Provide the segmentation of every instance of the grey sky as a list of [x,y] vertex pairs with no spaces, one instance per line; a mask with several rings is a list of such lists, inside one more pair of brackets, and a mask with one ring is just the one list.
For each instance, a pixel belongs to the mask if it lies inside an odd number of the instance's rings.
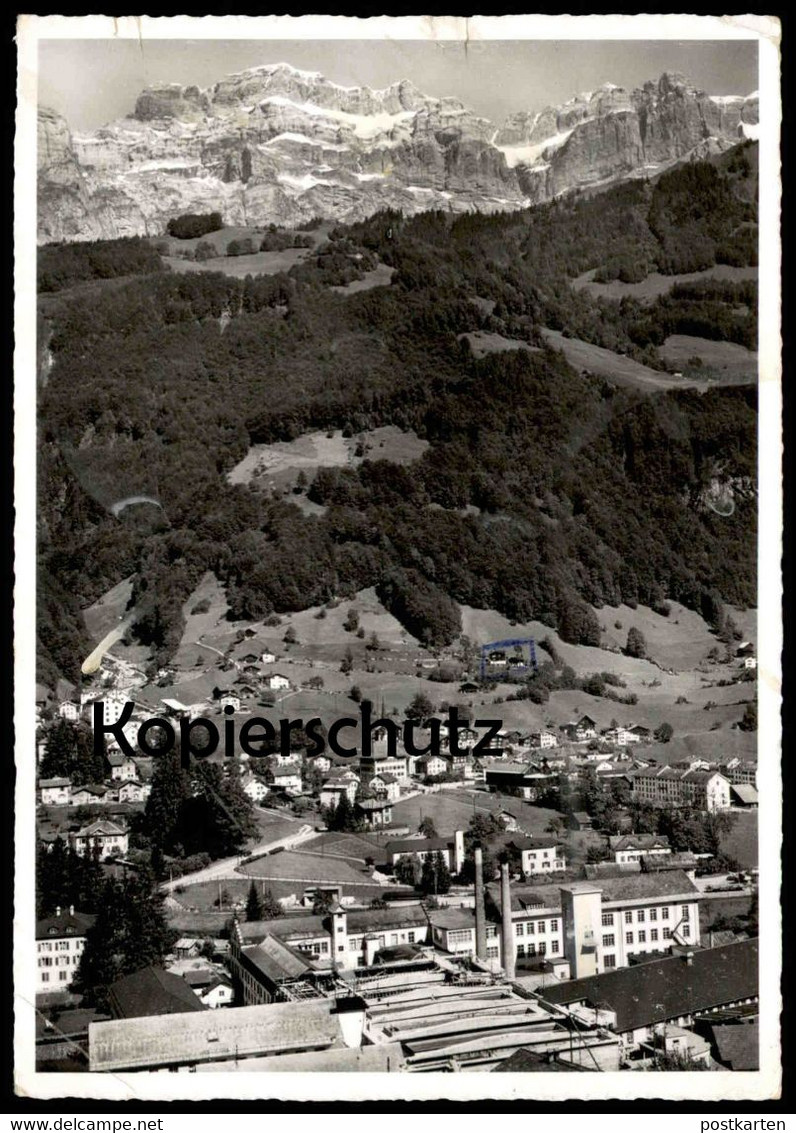
[[39,102],[63,113],[73,130],[89,130],[132,112],[138,93],[149,84],[168,81],[208,87],[227,74],[263,64],[283,61],[303,69],[322,72],[328,79],[346,85],[384,86],[406,77],[431,96],[456,96],[472,109],[497,123],[517,109],[537,110],[608,82],[632,88],[667,71],[680,71],[710,94],[748,94],[758,88],[757,43],[753,41],[512,41],[470,42],[467,49],[459,42],[389,41],[252,41],[188,41],[78,40],[41,40],[39,47]]

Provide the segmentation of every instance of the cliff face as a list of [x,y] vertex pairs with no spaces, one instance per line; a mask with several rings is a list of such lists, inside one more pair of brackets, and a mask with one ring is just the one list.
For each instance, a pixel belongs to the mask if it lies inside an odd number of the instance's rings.
[[148,88],[138,97],[133,115],[88,134],[72,137],[63,118],[45,108],[39,114],[39,239],[43,241],[160,233],[174,214],[219,210],[228,224],[294,224],[318,215],[343,220],[359,219],[387,206],[409,213],[429,208],[494,210],[524,207],[571,189],[626,176],[647,174],[694,154],[720,150],[756,133],[757,96],[712,98],[672,74],[632,92],[610,85],[539,113],[518,112],[497,128],[453,98],[432,99],[404,80],[381,90],[340,87],[321,76],[278,64],[231,75],[207,90],[170,84]]

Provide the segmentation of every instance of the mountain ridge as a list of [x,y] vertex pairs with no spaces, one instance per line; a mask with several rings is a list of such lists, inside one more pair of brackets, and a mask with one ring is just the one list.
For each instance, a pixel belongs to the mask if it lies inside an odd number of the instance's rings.
[[654,173],[680,161],[709,156],[757,133],[757,96],[709,96],[680,75],[668,73],[632,91],[610,83],[538,112],[519,110],[496,125],[453,98],[428,97],[407,79],[379,89],[340,86],[321,75],[278,62],[229,75],[207,88],[161,83],[142,90],[130,115],[88,133],[72,133],[63,117],[45,106],[39,112],[39,242],[162,234],[169,218],[179,213],[221,210],[227,223],[295,225],[318,215],[346,222],[359,220],[387,206],[410,214],[434,207],[457,212],[512,210],[549,200],[570,190]]

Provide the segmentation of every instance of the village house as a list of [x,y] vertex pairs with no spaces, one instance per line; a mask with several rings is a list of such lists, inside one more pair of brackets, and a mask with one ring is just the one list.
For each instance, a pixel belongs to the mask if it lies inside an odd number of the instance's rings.
[[219,699],[219,703],[222,711],[227,707],[231,707],[234,713],[240,711],[240,696],[230,692],[225,692]]
[[125,781],[118,787],[118,801],[121,803],[138,803],[145,802],[151,793],[151,784],[143,784],[132,781]]
[[607,743],[618,746],[627,746],[638,741],[633,732],[626,728],[621,726],[609,728],[603,732],[601,738]]
[[537,732],[532,732],[528,737],[528,742],[530,747],[540,749],[546,749],[553,748],[558,746],[558,740],[554,733],[548,730],[544,730]]
[[614,856],[615,862],[622,864],[630,862],[640,862],[642,858],[652,856],[657,857],[671,855],[671,849],[667,835],[635,834],[628,834],[609,837],[609,847]]
[[39,993],[68,990],[76,974],[85,945],[87,932],[94,923],[96,917],[75,911],[74,906],[62,909],[59,905],[54,915],[39,919],[36,924],[37,974],[35,991]]
[[273,691],[289,690],[291,686],[290,680],[285,675],[278,673],[270,673],[264,679],[264,683],[267,688]]
[[111,780],[120,782],[135,781],[138,776],[136,765],[132,757],[120,752],[109,752],[106,757],[107,762],[110,768],[110,774]]
[[653,737],[651,729],[640,725],[632,725],[627,731],[632,738],[630,743],[650,743]]
[[71,701],[62,701],[59,706],[58,713],[61,718],[70,722],[75,723],[80,720],[81,714],[81,709],[79,705]]
[[252,773],[245,773],[241,778],[241,787],[243,791],[253,803],[258,804],[265,800],[269,791],[268,785],[261,779]]
[[82,708],[87,714],[89,722],[93,724],[94,714],[94,702],[101,702],[103,706],[102,714],[103,724],[108,725],[116,723],[130,700],[129,691],[116,688],[109,688],[86,695],[85,702],[81,696]]
[[597,734],[596,727],[596,722],[589,715],[582,715],[577,722],[571,722],[562,726],[562,729],[570,741],[579,743],[588,741],[596,738]]
[[302,791],[302,784],[301,769],[299,764],[294,763],[283,766],[273,766],[266,773],[266,781],[274,790],[281,791],[291,795],[299,795]]
[[508,844],[509,848],[513,847],[520,855],[522,873],[527,876],[538,875],[547,875],[566,870],[567,863],[554,839],[541,837],[535,838],[524,836],[516,836]]
[[391,802],[397,801],[400,796],[400,786],[395,776],[386,773],[372,777],[369,783],[369,787],[376,797],[386,799]]
[[61,806],[70,804],[71,784],[68,778],[55,777],[57,778],[42,779],[39,784],[41,803],[45,806]]
[[431,755],[418,758],[415,765],[415,772],[418,777],[436,777],[447,773],[448,769],[448,762],[441,755]]
[[363,756],[360,760],[359,769],[363,781],[384,774],[394,775],[400,783],[408,779],[407,757],[396,750],[395,756],[390,755],[385,745],[378,750],[374,744],[370,757]]
[[78,788],[73,788],[71,794],[69,801],[71,806],[76,807],[80,806],[101,805],[109,801],[108,796],[108,789],[105,785],[85,785]]
[[392,805],[388,800],[374,799],[362,799],[356,802],[354,807],[356,815],[362,818],[370,829],[387,826],[392,822]]
[[99,819],[77,830],[69,833],[69,842],[73,849],[80,855],[87,856],[94,852],[94,848],[98,847],[100,860],[104,860],[111,857],[127,855],[129,845],[129,838],[127,832],[119,825],[106,819]]
[[267,651],[262,654],[260,659],[263,664],[273,664],[276,660],[276,654]]
[[330,758],[323,754],[310,757],[306,760],[306,766],[317,771],[322,774],[328,773],[332,767],[332,762]]
[[630,778],[634,796],[641,801],[656,806],[689,806],[708,812],[728,809],[730,805],[730,783],[725,776],[716,771],[701,771],[683,770],[672,767],[651,767],[634,772]]
[[209,1009],[216,1009],[230,1006],[234,1000],[234,991],[230,980],[212,968],[205,967],[186,971],[182,973],[182,978],[203,1005]]
[[416,858],[422,863],[428,857],[440,853],[450,872],[456,875],[460,874],[464,864],[465,856],[464,832],[460,830],[449,836],[426,838],[421,837],[401,839],[389,842],[385,845],[385,853],[389,864],[394,868],[398,861],[405,858]]
[[337,807],[343,795],[347,797],[349,802],[353,804],[357,795],[358,783],[356,779],[349,779],[336,776],[325,781],[322,786],[320,794],[320,804],[324,807]]

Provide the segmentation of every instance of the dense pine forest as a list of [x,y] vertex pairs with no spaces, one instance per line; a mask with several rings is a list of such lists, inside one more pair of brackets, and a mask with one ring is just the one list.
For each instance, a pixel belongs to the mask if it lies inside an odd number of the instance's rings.
[[[723,603],[755,602],[756,503],[752,492],[739,493],[731,515],[719,515],[704,504],[704,491],[716,478],[753,484],[756,473],[756,390],[751,386],[641,393],[574,370],[539,334],[545,326],[663,368],[658,348],[670,333],[690,334],[756,347],[756,284],[719,281],[681,283],[653,302],[596,298],[568,282],[591,268],[603,279],[640,280],[653,271],[675,275],[723,264],[756,264],[756,147],[745,144],[712,163],[698,163],[590,197],[575,195],[532,210],[488,216],[384,213],[330,233],[329,243],[290,273],[237,279],[215,273],[173,274],[144,240],[50,247],[40,253],[40,287],[53,364],[39,392],[39,664],[41,680],[74,679],[88,650],[79,610],[130,574],[141,613],[135,631],[161,662],[173,652],[182,632],[181,607],[205,570],[213,570],[227,587],[232,617],[257,619],[375,586],[388,608],[423,642],[445,644],[459,632],[459,603],[496,608],[512,620],[540,619],[573,641],[594,642],[600,632],[591,605],[679,600],[717,620]],[[228,484],[226,475],[253,443],[292,439],[307,431],[341,429],[348,435],[387,424],[415,430],[431,447],[411,466],[368,459],[357,468],[321,469],[307,490],[324,514],[306,515],[292,501]],[[376,257],[395,269],[391,285],[344,296],[328,288],[373,264]],[[528,348],[475,357],[464,334],[478,329],[524,340]],[[138,505],[113,516],[112,504],[138,494],[154,497],[163,506]]]

